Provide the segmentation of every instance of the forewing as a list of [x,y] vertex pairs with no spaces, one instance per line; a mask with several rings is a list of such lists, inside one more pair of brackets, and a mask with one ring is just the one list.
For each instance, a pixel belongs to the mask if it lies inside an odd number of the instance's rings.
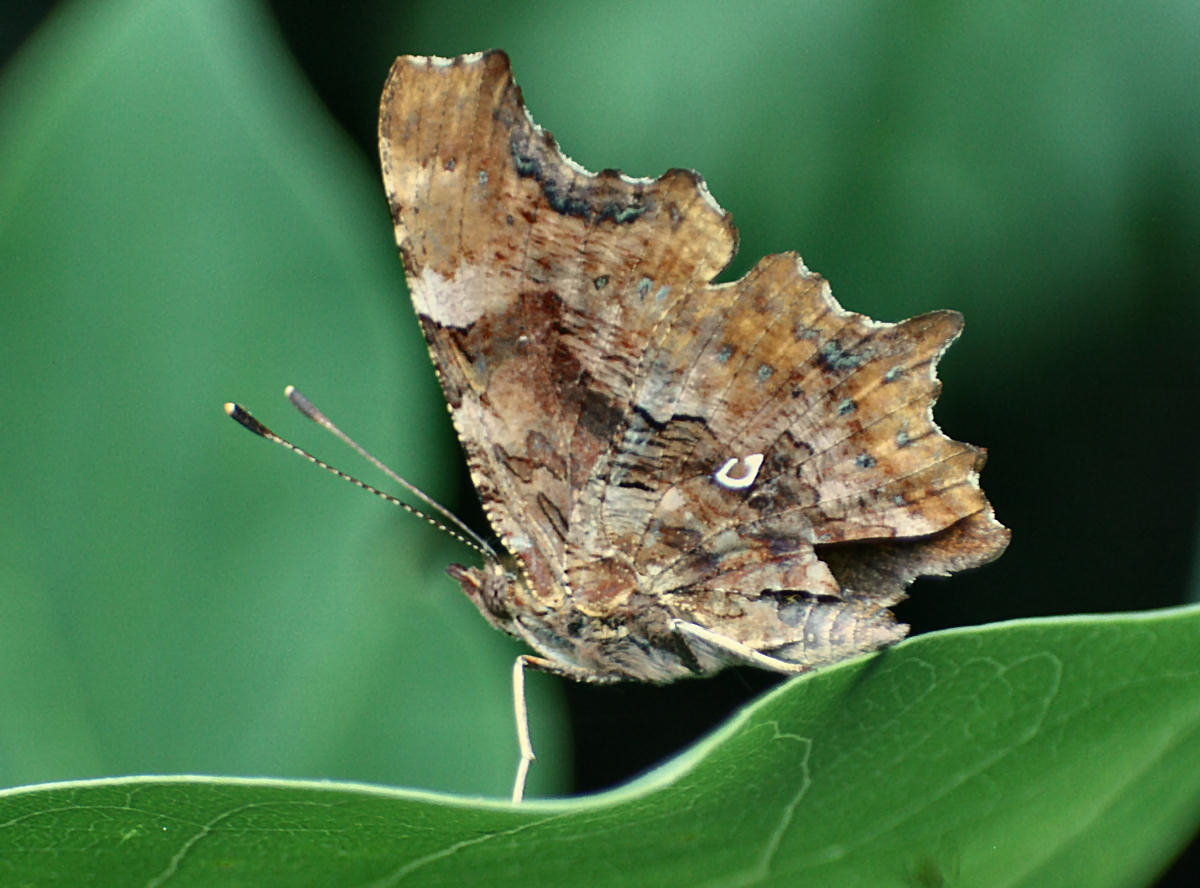
[[656,180],[635,180],[610,170],[593,176],[562,156],[552,137],[533,123],[511,78],[507,56],[497,51],[456,59],[400,57],[393,67],[382,98],[379,135],[384,182],[413,300],[485,510],[507,548],[523,562],[533,588],[545,597],[562,586],[578,492],[595,475],[595,463],[628,423],[628,399],[650,331],[670,310],[669,293],[711,278],[732,258],[734,229],[693,172],[673,171]]

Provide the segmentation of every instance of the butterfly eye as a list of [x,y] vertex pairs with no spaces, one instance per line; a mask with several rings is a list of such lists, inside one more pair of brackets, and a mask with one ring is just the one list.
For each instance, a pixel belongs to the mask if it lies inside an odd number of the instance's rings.
[[[763,453],[754,453],[741,458],[731,458],[714,474],[714,480],[720,485],[729,489],[744,489],[749,487],[753,484],[762,465],[764,458]],[[745,473],[739,476],[734,476],[731,471],[740,463],[745,463]]]

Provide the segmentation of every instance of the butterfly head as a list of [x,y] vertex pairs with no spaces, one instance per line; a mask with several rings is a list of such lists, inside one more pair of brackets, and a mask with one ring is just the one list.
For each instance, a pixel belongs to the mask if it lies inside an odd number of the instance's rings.
[[447,573],[460,584],[465,594],[493,625],[512,635],[517,635],[513,628],[513,617],[507,604],[511,599],[511,590],[517,579],[499,560],[488,559],[482,568],[452,564],[447,567]]

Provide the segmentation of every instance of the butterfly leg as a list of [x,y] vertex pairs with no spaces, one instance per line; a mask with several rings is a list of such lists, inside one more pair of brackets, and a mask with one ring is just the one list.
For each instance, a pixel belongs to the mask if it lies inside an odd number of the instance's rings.
[[771,671],[796,674],[809,671],[811,667],[775,658],[747,646],[729,637],[713,631],[697,624],[676,619],[672,623],[672,629],[688,641],[695,641],[724,655],[728,662],[749,665]]
[[529,655],[522,655],[517,657],[514,663],[512,677],[514,710],[517,738],[520,756],[512,792],[512,801],[517,804],[522,800],[529,767],[536,757],[531,745],[525,690],[525,681],[524,672],[526,668],[554,674],[563,674],[562,668],[551,661],[540,657]]
[[522,800],[529,767],[536,757],[533,751],[529,735],[528,714],[525,693],[524,669],[528,666],[535,669],[540,665],[539,658],[528,655],[522,655],[517,657],[514,663],[512,678],[513,686],[513,699],[517,738],[520,755],[512,792],[512,803],[518,803]]
[[602,674],[591,669],[558,662],[538,656],[525,654],[517,657],[513,667],[513,698],[517,737],[520,754],[511,800],[515,803],[522,801],[527,774],[530,766],[536,758],[531,744],[526,703],[524,673],[527,668],[579,682],[610,682],[620,680],[619,676]]

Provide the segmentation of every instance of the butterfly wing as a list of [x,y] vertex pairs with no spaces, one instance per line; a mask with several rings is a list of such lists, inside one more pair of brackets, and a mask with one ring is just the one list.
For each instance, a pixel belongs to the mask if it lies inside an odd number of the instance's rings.
[[[904,634],[886,608],[899,601],[912,578],[976,566],[999,555],[1009,540],[977,483],[984,452],[943,435],[932,419],[937,360],[962,328],[955,312],[935,312],[897,324],[882,324],[840,308],[823,279],[807,270],[795,255],[769,256],[740,281],[684,293],[647,351],[632,398],[634,423],[613,449],[602,496],[584,508],[603,516],[589,548],[600,551],[600,538],[615,551],[630,553],[641,586],[678,616],[780,659],[812,665],[873,648]],[[575,572],[582,576],[595,569],[586,561]],[[745,469],[730,475],[729,464]]]
[[[551,604],[565,587],[571,526],[583,490],[596,475],[595,465],[627,423],[627,397],[650,333],[669,308],[662,287],[712,278],[734,255],[735,230],[694,173],[676,170],[657,180],[635,180],[610,170],[594,176],[563,157],[551,136],[531,122],[502,51],[450,59],[402,57],[394,64],[381,102],[380,141],[384,182],[413,300],[476,485],[493,528],[521,564],[534,593]],[[654,314],[627,304],[623,296],[632,292],[640,303],[659,307]]]
[[737,232],[697,174],[676,169],[655,180],[633,179],[611,170],[592,175],[568,159],[528,115],[502,52],[448,60],[401,57],[392,69],[381,107],[380,138],[384,180],[414,303],[488,517],[541,605],[637,627],[642,615],[686,622],[797,664],[818,663],[877,646],[904,634],[887,611],[913,577],[969,567],[999,555],[1008,539],[977,483],[982,451],[944,436],[932,421],[936,361],[962,327],[958,314],[941,311],[891,325],[840,309],[826,283],[791,254],[768,257],[735,284],[710,283],[734,255]]

